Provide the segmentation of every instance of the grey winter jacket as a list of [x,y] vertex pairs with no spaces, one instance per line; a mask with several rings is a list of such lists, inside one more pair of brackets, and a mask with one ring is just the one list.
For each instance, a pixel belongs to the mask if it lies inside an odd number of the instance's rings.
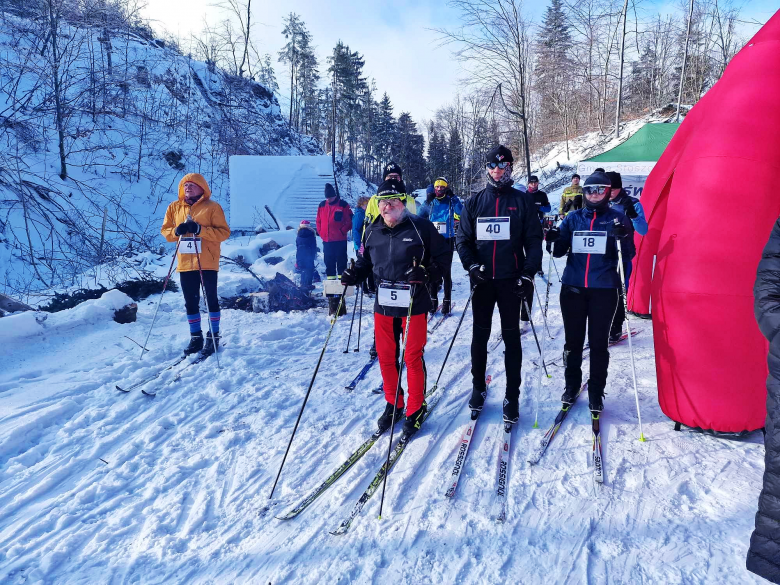
[[780,584],[780,301],[780,219],[774,227],[759,264],[754,289],[754,311],[760,330],[770,343],[768,359],[769,376],[767,382],[767,411],[765,443],[765,469],[763,487],[759,499],[755,530],[752,535],[746,563],[747,569],[773,583]]

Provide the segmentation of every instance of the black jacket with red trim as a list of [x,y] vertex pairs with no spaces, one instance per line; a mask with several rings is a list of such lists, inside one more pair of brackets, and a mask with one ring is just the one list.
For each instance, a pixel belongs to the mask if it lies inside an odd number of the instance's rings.
[[[473,265],[484,265],[487,275],[493,279],[519,278],[524,275],[532,279],[542,267],[542,232],[533,196],[505,185],[500,190],[489,184],[485,189],[473,196],[465,202],[457,236],[457,252],[466,271]],[[510,217],[510,240],[478,240],[477,235],[477,218]]]

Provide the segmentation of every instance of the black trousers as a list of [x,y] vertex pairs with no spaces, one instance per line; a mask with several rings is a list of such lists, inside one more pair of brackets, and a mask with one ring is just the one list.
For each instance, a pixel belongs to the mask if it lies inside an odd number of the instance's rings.
[[505,368],[507,379],[506,399],[518,400],[521,377],[522,350],[519,331],[520,299],[516,293],[516,279],[502,279],[484,282],[477,285],[472,298],[472,310],[474,323],[471,350],[473,384],[475,388],[484,389],[487,359],[487,346],[491,331],[492,319],[495,305],[497,304],[500,316],[502,335],[505,347]]
[[339,276],[347,266],[348,261],[347,252],[347,240],[336,242],[323,242],[323,252],[326,269],[326,276],[331,277]]
[[444,264],[440,266],[442,273],[442,282],[431,283],[428,285],[429,289],[429,293],[432,299],[438,296],[438,291],[441,287],[443,282],[444,295],[444,299],[451,300],[452,284],[451,270],[453,258],[453,252],[449,252],[446,257]]
[[580,387],[582,383],[582,355],[586,332],[586,326],[590,350],[590,363],[589,392],[590,396],[601,396],[606,385],[609,361],[608,340],[610,329],[618,304],[619,293],[617,288],[588,288],[563,285],[560,296],[560,305],[564,323],[565,337],[564,355],[566,387]]
[[617,309],[611,326],[610,335],[620,333],[622,333],[624,321],[626,316],[622,293],[619,295],[619,299]]
[[[180,282],[185,302],[185,306],[187,315],[194,315],[200,313],[199,306],[201,290],[200,272],[196,270],[194,271],[180,272]],[[218,272],[214,270],[203,270],[203,280],[205,287],[207,304],[209,312],[218,312],[220,311],[217,293]]]

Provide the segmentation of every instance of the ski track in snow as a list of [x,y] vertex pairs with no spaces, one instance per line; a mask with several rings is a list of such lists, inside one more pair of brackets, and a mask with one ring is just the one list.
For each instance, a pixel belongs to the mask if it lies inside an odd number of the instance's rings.
[[[223,311],[221,370],[213,359],[185,370],[175,384],[176,368],[148,385],[158,396],[116,392],[114,385],[138,382],[175,358],[187,339],[181,294],[166,294],[147,356],[138,361],[139,347],[123,336],[144,340],[158,296],[140,302],[138,323],[120,326],[114,323],[28,340],[5,349],[0,387],[0,581],[6,583],[311,583],[327,581],[339,583],[759,583],[743,568],[764,467],[761,433],[739,440],[723,440],[688,432],[676,432],[657,404],[651,322],[632,319],[632,326],[641,331],[634,341],[646,444],[639,442],[627,341],[612,348],[602,435],[606,483],[595,491],[590,464],[590,429],[586,395],[581,397],[537,467],[526,462],[560,407],[564,370],[552,365],[540,392],[538,429],[532,428],[539,371],[529,361],[539,357],[530,331],[523,335],[523,382],[520,423],[515,426],[509,470],[507,520],[502,526],[490,519],[505,379],[501,346],[489,355],[487,371],[494,376],[454,499],[444,497],[460,436],[469,419],[471,314],[467,315],[441,380],[442,400],[388,477],[383,519],[377,520],[381,490],[368,503],[345,536],[329,534],[349,512],[387,455],[387,434],[326,493],[298,517],[287,522],[274,519],[310,492],[373,431],[383,398],[370,392],[381,379],[377,365],[351,394],[343,389],[367,359],[372,333],[369,303],[364,315],[360,354],[344,354],[350,315],[337,324],[273,501],[267,499],[329,326],[323,309],[287,315]],[[430,338],[425,352],[430,386],[434,382],[468,296],[468,281],[457,260],[454,264],[456,311]],[[558,358],[564,344],[556,277],[552,275],[549,324],[556,339],[546,343],[547,360]],[[535,306],[538,334],[544,325]],[[544,281],[536,279],[544,300]],[[492,334],[499,331],[496,311]]]

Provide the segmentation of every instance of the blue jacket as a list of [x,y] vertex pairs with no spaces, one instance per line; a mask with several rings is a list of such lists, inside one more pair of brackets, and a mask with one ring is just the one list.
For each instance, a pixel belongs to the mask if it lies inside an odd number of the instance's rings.
[[617,207],[617,210],[623,212],[627,205],[632,205],[637,214],[637,217],[631,220],[635,231],[642,236],[646,235],[649,229],[645,214],[641,202],[636,198],[628,195],[626,191],[623,189],[618,197],[610,201],[610,207]]
[[[554,257],[561,257],[571,250],[562,279],[562,283],[570,286],[592,288],[620,288],[621,284],[617,264],[618,258],[616,240],[612,233],[612,228],[615,218],[626,227],[629,235],[621,240],[624,269],[627,275],[636,252],[633,241],[634,231],[630,221],[623,213],[612,208],[595,212],[586,207],[569,213],[560,225],[560,238],[554,242],[553,253]],[[572,249],[574,233],[578,231],[607,231],[606,253],[602,254],[575,253]]]
[[357,252],[359,250],[362,243],[362,237],[366,213],[365,209],[356,206],[352,220],[352,232],[353,244]]
[[446,239],[455,238],[455,222],[459,222],[463,207],[463,205],[459,198],[450,192],[441,199],[434,198],[430,204],[426,206],[426,214],[424,217],[433,223],[446,223],[446,234],[442,234]]
[[298,268],[303,269],[313,267],[317,252],[317,241],[316,236],[313,230],[309,228],[299,228],[296,239],[296,261]]

